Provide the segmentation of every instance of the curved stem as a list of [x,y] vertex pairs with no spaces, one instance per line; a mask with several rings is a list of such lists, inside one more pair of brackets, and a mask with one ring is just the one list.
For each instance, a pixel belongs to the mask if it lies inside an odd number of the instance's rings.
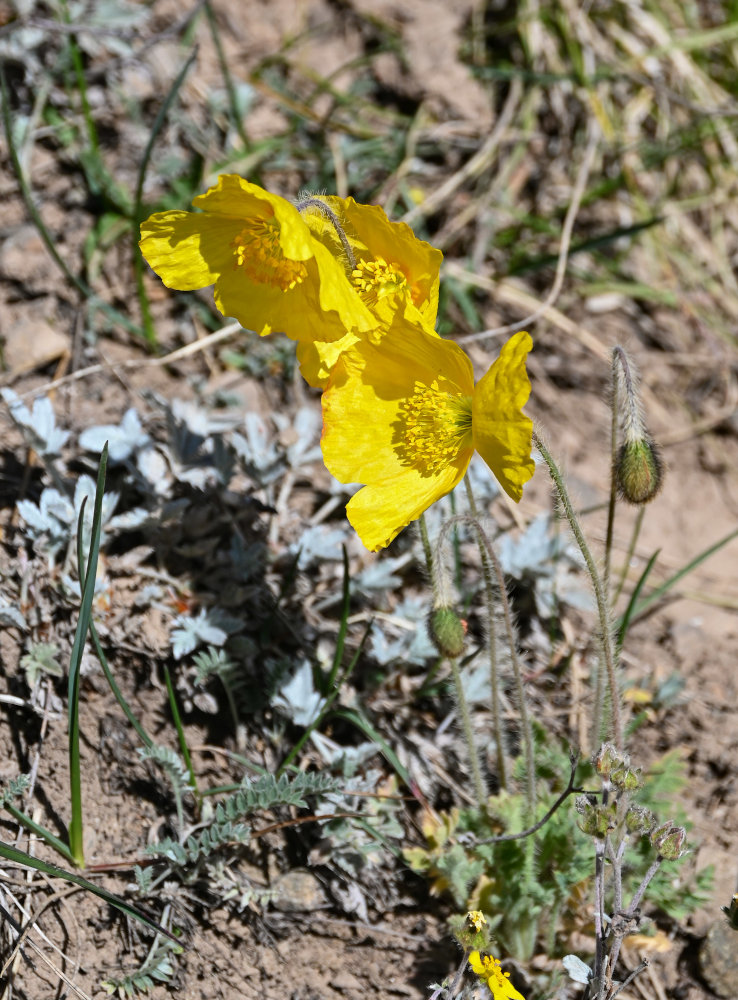
[[319,198],[311,196],[301,200],[295,205],[298,211],[303,212],[310,208],[315,208],[326,218],[330,221],[341,243],[352,272],[356,267],[356,259],[347,236],[335,212],[323,201]]
[[[599,619],[602,648],[610,691],[612,724],[616,749],[623,749],[623,739],[614,650],[613,645],[609,610],[605,590],[593,557],[582,531],[561,474],[546,446],[542,442],[538,433],[534,431],[533,440],[549,470],[550,475],[572,531],[582,554],[593,586]],[[602,698],[598,697],[595,715],[595,727],[593,731],[593,744],[599,742],[603,709]]]

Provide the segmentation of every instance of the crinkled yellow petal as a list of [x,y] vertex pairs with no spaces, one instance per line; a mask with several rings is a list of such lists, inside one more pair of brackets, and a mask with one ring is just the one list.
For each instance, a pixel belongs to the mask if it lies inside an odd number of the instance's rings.
[[485,968],[480,956],[480,952],[475,950],[470,953],[468,961],[474,973],[479,976],[484,976],[485,972]]
[[474,445],[508,495],[517,502],[521,499],[524,485],[532,478],[535,466],[531,457],[532,439],[532,421],[521,412],[530,395],[530,385],[525,366],[526,357],[533,344],[529,333],[521,332],[511,337],[503,347],[499,357],[475,387],[472,408],[472,420]]
[[240,223],[230,218],[174,210],[154,214],[142,223],[140,246],[142,254],[167,287],[182,290],[200,289],[213,284],[224,269],[233,267],[233,251],[231,244],[240,230]]
[[343,353],[336,365],[322,397],[323,429],[322,447],[326,466],[339,481],[367,483],[403,473],[407,467],[399,455],[394,437],[399,405],[413,394],[416,382],[428,384],[441,375],[462,394],[471,396],[473,391],[473,370],[469,358],[457,345],[406,321],[398,314],[379,347],[362,340]]
[[220,175],[216,185],[193,200],[200,213],[178,212],[156,213],[142,224],[140,248],[149,263],[168,287],[187,290],[215,284],[215,305],[225,316],[233,316],[242,324],[261,333],[280,331],[296,340],[339,341],[348,331],[369,332],[380,322],[355,292],[342,264],[313,235],[294,204],[233,174]]
[[[360,270],[364,261],[383,260],[388,265],[395,265],[404,279],[404,285],[398,295],[380,293],[376,301],[369,301],[370,306],[384,322],[389,322],[394,312],[401,304],[411,319],[416,309],[425,325],[434,326],[438,307],[439,275],[443,254],[428,243],[418,238],[406,223],[391,221],[379,206],[359,204],[351,197],[344,199],[334,196],[321,198],[335,214],[343,228],[357,260]],[[332,254],[345,260],[345,252],[331,222],[311,211],[307,217],[308,223],[331,250]]]
[[347,515],[365,545],[373,551],[386,545],[410,522],[459,483],[472,456],[471,434],[460,434],[457,443],[451,434],[452,445],[432,458],[431,464],[424,464],[424,451],[415,452],[404,436],[408,413],[403,407],[419,387],[441,384],[452,399],[470,399],[473,389],[472,363],[458,346],[408,322],[398,313],[379,348],[363,339],[340,354],[322,397],[323,415],[322,449],[326,466],[339,481],[366,484],[347,505]]
[[435,476],[424,476],[414,469],[407,469],[385,481],[367,485],[357,492],[346,506],[347,517],[368,550],[376,551],[388,545],[402,529],[415,520],[437,500],[449,493],[463,479],[473,451],[466,448],[451,464]]
[[259,219],[266,220],[275,219],[279,226],[279,242],[285,257],[293,261],[307,260],[313,256],[313,241],[309,230],[296,207],[287,200],[233,174],[224,174],[219,176],[216,184],[205,193],[194,198],[193,205],[209,214],[240,220]]
[[296,352],[302,376],[309,385],[315,388],[323,388],[326,384],[331,373],[341,353],[358,342],[359,338],[355,333],[351,332],[346,334],[338,340],[329,342],[317,340],[298,340]]

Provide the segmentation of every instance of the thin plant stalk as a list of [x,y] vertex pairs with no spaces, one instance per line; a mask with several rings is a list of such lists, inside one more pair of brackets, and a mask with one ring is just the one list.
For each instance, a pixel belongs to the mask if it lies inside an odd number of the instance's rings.
[[75,863],[79,868],[85,865],[83,842],[83,817],[81,783],[79,705],[81,663],[87,634],[89,629],[99,553],[102,519],[102,508],[109,443],[105,442],[99,464],[93,513],[89,551],[86,566],[82,549],[83,539],[84,515],[86,500],[82,502],[78,523],[78,535],[77,554],[82,598],[70,661],[68,691],[68,736],[71,819],[69,826],[69,847]]
[[610,576],[617,490],[616,466],[618,445],[618,399],[620,390],[618,372],[618,364],[613,354],[611,370],[611,445],[610,486],[605,548],[604,584],[608,600],[611,600],[610,589]]
[[[457,704],[464,738],[466,742],[476,799],[480,809],[485,808],[488,796],[483,779],[471,721],[467,699],[464,691],[457,658],[453,657],[447,657],[449,662],[454,683]],[[418,520],[429,575],[434,596],[438,595],[440,591],[439,576],[434,559],[428,536],[424,513]]]
[[[609,688],[613,732],[616,748],[622,749],[623,739],[614,649],[612,637],[610,615],[605,588],[583,533],[561,474],[550,453],[535,430],[533,440],[547,466],[557,494],[585,562],[594,590],[599,619],[601,644]],[[593,742],[597,743],[600,739],[604,709],[604,690],[600,691],[605,685],[598,685],[593,731]]]
[[480,525],[478,510],[469,479],[467,474],[464,478],[465,487],[481,558],[487,608],[488,626],[488,652],[490,668],[491,707],[497,754],[498,781],[502,790],[507,789],[509,784],[505,736],[501,712],[499,668],[497,654],[497,634],[495,626],[495,590],[490,563],[490,557]]
[[[526,773],[526,796],[529,822],[534,822],[536,805],[535,762],[532,727],[526,699],[521,665],[517,652],[517,642],[503,570],[496,553],[488,537],[481,527],[468,474],[464,479],[466,489],[476,528],[480,549],[484,558],[488,559],[497,579],[497,590],[502,609],[506,635],[511,658],[522,731]],[[489,608],[490,626],[493,621],[494,608]]]
[[450,657],[448,658],[455,687],[456,698],[462,727],[469,754],[469,758],[477,803],[480,809],[485,809],[488,796],[482,776],[478,753],[476,747],[468,704],[464,690],[457,658]]

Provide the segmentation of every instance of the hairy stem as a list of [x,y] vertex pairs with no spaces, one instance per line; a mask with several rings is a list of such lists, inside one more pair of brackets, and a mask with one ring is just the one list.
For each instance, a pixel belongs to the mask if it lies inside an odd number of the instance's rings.
[[[622,750],[623,746],[623,738],[615,660],[609,608],[603,583],[573,507],[562,476],[549,451],[540,438],[538,433],[534,431],[533,440],[549,470],[550,475],[572,531],[582,554],[593,586],[599,619],[601,644],[610,692],[610,709],[612,717],[612,726],[616,748]],[[595,707],[595,725],[593,733],[593,744],[599,742],[604,699],[600,697]]]

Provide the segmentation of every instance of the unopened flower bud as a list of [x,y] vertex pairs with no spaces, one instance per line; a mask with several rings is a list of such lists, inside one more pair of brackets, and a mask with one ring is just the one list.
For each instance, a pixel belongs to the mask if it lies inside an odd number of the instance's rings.
[[580,816],[576,822],[583,833],[602,840],[614,826],[615,812],[614,814],[615,804],[608,806],[599,805],[593,797],[582,795],[575,800],[575,807]]
[[599,750],[592,758],[592,762],[598,774],[604,779],[609,779],[612,771],[616,768],[621,768],[626,767],[629,762],[629,758],[617,750],[613,744],[609,743],[603,743]]
[[686,830],[682,827],[678,827],[670,823],[666,823],[652,831],[650,838],[652,844],[660,856],[666,860],[675,861],[685,853],[683,849],[686,838]]
[[620,496],[632,504],[641,505],[651,501],[659,492],[663,479],[663,463],[658,449],[653,440],[646,434],[641,439],[627,440],[620,447],[615,464],[615,475]]
[[626,828],[629,833],[644,835],[650,833],[656,824],[655,817],[651,810],[641,806],[631,805],[628,810],[625,816],[625,822]]
[[624,766],[613,768],[610,776],[612,784],[617,788],[627,791],[634,791],[642,786],[641,770]]
[[465,624],[452,608],[445,606],[434,608],[428,619],[428,629],[431,640],[441,655],[454,659],[460,656],[464,649],[466,628]]

